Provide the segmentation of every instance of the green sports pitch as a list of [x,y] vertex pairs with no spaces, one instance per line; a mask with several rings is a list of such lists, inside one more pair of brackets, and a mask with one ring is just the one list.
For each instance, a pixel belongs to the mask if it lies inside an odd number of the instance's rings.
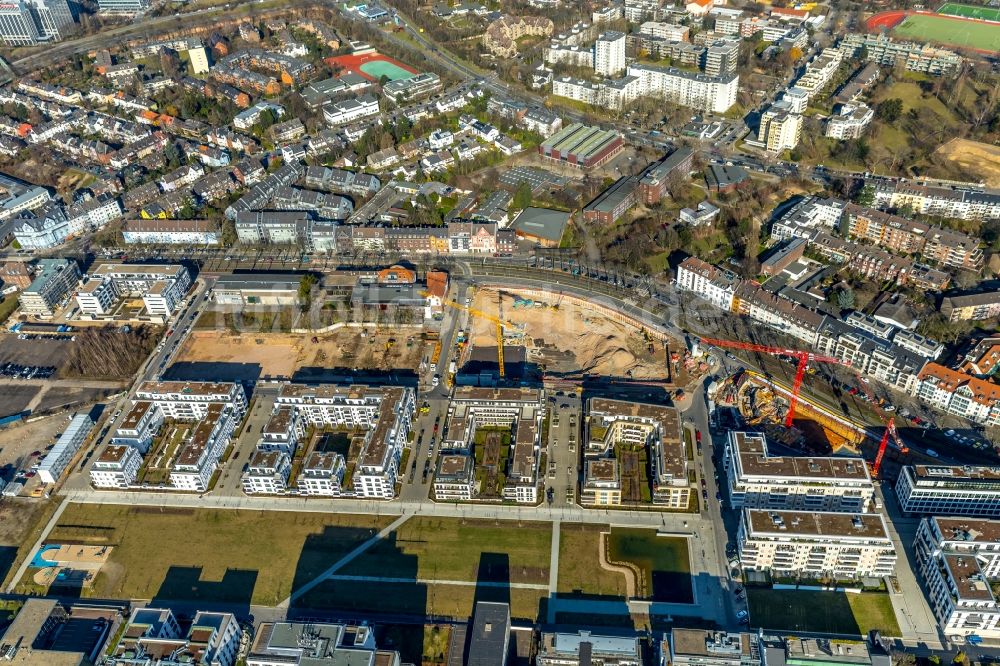
[[924,42],[930,42],[957,47],[966,47],[984,51],[1000,51],[1000,24],[987,23],[970,20],[965,20],[930,14],[911,14],[892,30],[893,36]]
[[1000,22],[1000,8],[969,5],[949,2],[944,4],[939,8],[937,13],[946,15]]

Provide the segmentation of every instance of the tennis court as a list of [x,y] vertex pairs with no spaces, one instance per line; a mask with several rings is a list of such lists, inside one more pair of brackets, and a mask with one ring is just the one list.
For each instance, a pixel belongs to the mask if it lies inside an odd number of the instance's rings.
[[1000,25],[940,15],[924,14],[911,14],[892,30],[894,36],[919,41],[932,42],[959,47],[967,47],[986,52],[1000,51]]
[[948,2],[941,6],[938,10],[939,14],[956,16],[977,19],[1000,22],[1000,9],[991,7],[977,6]]

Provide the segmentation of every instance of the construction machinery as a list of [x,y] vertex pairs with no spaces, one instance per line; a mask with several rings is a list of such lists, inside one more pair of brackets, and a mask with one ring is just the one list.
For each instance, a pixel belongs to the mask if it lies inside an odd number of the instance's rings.
[[[473,316],[493,322],[496,327],[497,355],[499,371],[499,377],[505,378],[504,347],[504,327],[517,328],[517,324],[491,315],[487,313],[452,300],[444,300],[443,305],[467,312]],[[430,292],[420,292],[427,297]]]
[[820,362],[843,366],[852,370],[858,378],[858,383],[882,422],[884,429],[872,468],[872,475],[878,478],[890,437],[900,452],[905,453],[910,449],[901,441],[895,426],[893,417],[888,417],[882,408],[881,403],[871,391],[867,381],[856,372],[850,362],[833,357],[819,355],[812,352],[735,341],[707,338],[702,338],[702,343],[718,347],[736,349],[791,357],[797,360],[797,369],[790,397],[790,406],[784,422],[785,428],[791,428],[793,424],[794,414],[803,380],[810,362]]
[[707,338],[702,338],[703,344],[726,348],[738,349],[780,356],[788,356],[797,359],[797,368],[790,399],[790,405],[785,421],[785,427],[792,427],[796,407],[801,386],[809,363],[814,362],[822,362],[850,366],[850,364],[834,357],[819,355],[810,352],[735,341]]

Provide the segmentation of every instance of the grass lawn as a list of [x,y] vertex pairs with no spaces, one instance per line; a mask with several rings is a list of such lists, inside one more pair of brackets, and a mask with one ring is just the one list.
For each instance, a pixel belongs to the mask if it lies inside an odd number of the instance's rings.
[[[297,608],[318,609],[333,609],[358,613],[375,612],[423,615],[461,619],[471,617],[477,596],[475,585],[440,585],[416,583],[385,583],[366,581],[330,580],[314,588],[294,602]],[[512,617],[533,622],[543,617],[541,613],[542,600],[549,595],[546,590],[526,589],[484,588],[479,595],[478,600],[509,602]]]
[[394,533],[338,573],[351,575],[467,581],[488,580],[499,582],[534,583],[548,583],[551,537],[551,526],[547,523],[498,524],[488,521],[415,517],[405,523]]
[[907,17],[897,26],[892,31],[893,36],[908,39],[933,42],[962,47],[969,47],[986,51],[1000,51],[1000,25],[974,21],[958,20],[944,16],[914,14]]
[[9,294],[0,301],[0,325],[2,325],[14,312],[18,307],[19,299],[17,294]]
[[954,122],[955,118],[953,112],[944,105],[939,99],[932,95],[925,96],[917,83],[909,81],[897,81],[880,95],[879,101],[887,99],[898,98],[902,100],[904,113],[915,107],[926,107],[949,122]]
[[560,530],[560,550],[558,588],[559,594],[624,598],[627,592],[624,575],[601,568],[599,561],[600,532],[608,530],[608,526],[563,523]]
[[959,16],[962,17],[996,21],[1000,21],[1000,9],[989,7],[969,5],[949,2],[941,6],[938,10],[939,14]]
[[693,598],[690,576],[690,562],[687,541],[682,538],[656,536],[656,530],[613,528],[608,543],[608,559],[613,562],[632,564],[641,572],[642,580],[637,590],[638,596],[664,602],[691,603]]
[[375,627],[377,645],[399,651],[403,663],[426,664],[446,663],[451,631],[451,625],[386,625],[381,623]]
[[898,636],[900,631],[888,593],[868,593],[854,594],[820,591],[778,590],[750,587],[748,593],[751,626],[766,629],[860,635],[865,634],[872,629],[879,629],[885,636]]
[[390,522],[388,517],[271,511],[202,510],[72,504],[65,510],[47,542],[114,546],[108,563],[98,575],[93,588],[83,593],[91,597],[208,601],[273,605],[290,595],[290,591],[318,575],[338,559]]

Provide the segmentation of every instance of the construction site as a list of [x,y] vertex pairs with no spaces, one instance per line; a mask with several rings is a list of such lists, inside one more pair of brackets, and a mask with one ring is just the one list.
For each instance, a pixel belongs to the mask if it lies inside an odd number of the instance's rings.
[[540,293],[527,290],[501,290],[480,287],[473,295],[468,306],[456,305],[470,313],[469,331],[460,333],[461,361],[468,360],[476,348],[497,348],[500,339],[506,348],[524,347],[525,363],[536,368],[547,378],[578,379],[588,375],[627,380],[664,382],[672,386],[683,387],[705,374],[709,367],[692,359],[682,342],[651,331],[618,312],[593,303],[551,292]]
[[877,424],[856,420],[842,402],[843,414],[836,413],[836,408],[817,399],[800,395],[806,377],[815,373],[817,363],[850,369],[850,364],[837,358],[805,351],[727,340],[704,338],[700,341],[708,349],[719,347],[739,350],[791,362],[797,370],[790,385],[768,374],[742,369],[713,383],[709,390],[709,397],[716,405],[736,408],[740,422],[735,427],[752,427],[764,432],[770,441],[806,455],[823,455],[845,453],[860,455],[870,437],[881,438],[873,457],[872,474],[877,477],[886,454],[897,462],[909,453],[909,449],[901,440],[895,426],[894,418],[883,409],[884,401],[872,393],[865,378],[857,375],[860,394],[869,405],[881,423]]
[[765,433],[769,441],[778,442],[790,449],[813,455],[827,455],[831,453],[848,453],[858,454],[865,437],[863,429],[807,400],[798,399],[791,427],[787,427],[786,423],[790,402],[787,388],[755,372],[741,371],[719,381],[710,396],[718,406],[736,408],[745,426],[761,430]]
[[424,358],[429,357],[433,343],[419,326],[389,329],[367,326],[343,325],[335,330],[323,333],[240,333],[223,330],[198,330],[191,333],[175,359],[175,363],[233,363],[258,365],[260,376],[274,378],[292,378],[301,368],[340,368],[350,370],[417,370]]

